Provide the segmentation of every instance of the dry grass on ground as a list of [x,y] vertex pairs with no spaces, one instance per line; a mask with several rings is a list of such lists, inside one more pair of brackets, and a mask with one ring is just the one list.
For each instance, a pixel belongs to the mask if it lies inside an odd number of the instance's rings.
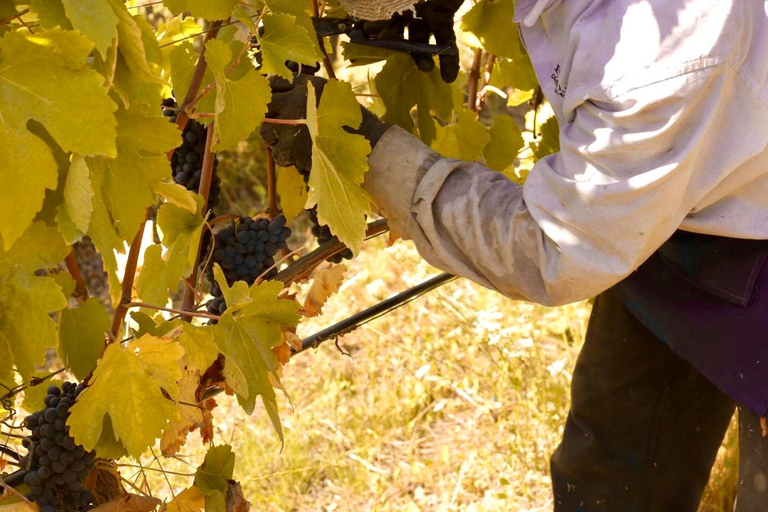
[[[582,303],[554,309],[512,301],[462,279],[447,285],[341,339],[340,346],[351,355],[342,355],[331,342],[295,358],[286,368],[283,381],[292,398],[293,408],[283,399],[282,415],[287,438],[283,451],[265,415],[258,410],[250,419],[225,399],[217,413],[220,439],[233,442],[239,455],[235,474],[256,511],[550,511],[552,507],[547,460],[559,441],[568,407],[569,380],[586,328],[590,305]],[[365,254],[351,263],[342,292],[330,301],[324,317],[304,323],[300,333],[305,335],[362,309],[435,273],[434,269],[423,263],[410,245],[402,242],[388,249],[379,241],[371,243]],[[727,512],[735,483],[735,435],[730,433],[700,512]]]

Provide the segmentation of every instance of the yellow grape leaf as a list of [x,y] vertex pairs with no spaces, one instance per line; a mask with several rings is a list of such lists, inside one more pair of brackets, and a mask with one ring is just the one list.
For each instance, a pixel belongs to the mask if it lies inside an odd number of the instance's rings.
[[316,316],[320,314],[323,306],[330,297],[338,291],[343,281],[343,274],[347,270],[345,265],[339,264],[323,270],[316,271],[314,274],[314,280],[312,286],[309,291],[302,311],[305,316],[310,317]]
[[202,327],[193,325],[188,323],[183,323],[182,327],[182,331],[177,340],[185,351],[185,359],[194,368],[205,370],[212,365],[219,355],[219,351],[214,340],[211,326]]
[[179,421],[171,421],[168,427],[164,432],[160,440],[161,453],[166,457],[175,455],[185,443],[187,435],[190,431],[196,428],[204,429],[212,420],[210,411],[204,408],[204,404],[197,401],[196,392],[204,369],[195,368],[188,364],[187,359],[183,358],[180,363],[182,370],[182,377],[179,383],[179,391],[177,406],[180,416]]
[[469,161],[478,160],[482,155],[483,149],[490,140],[490,136],[485,126],[476,119],[476,114],[472,111],[466,109],[456,114],[457,122],[451,125],[437,128],[437,134],[432,146],[435,151],[446,157]]
[[203,27],[199,24],[194,16],[183,16],[183,14],[172,18],[166,23],[160,23],[158,27],[157,36],[157,41],[160,46],[165,46],[187,38],[191,35],[196,34],[202,31]]
[[70,251],[55,228],[47,227],[41,222],[36,222],[25,231],[22,237],[5,252],[0,246],[0,379],[4,380],[12,377],[14,364],[25,380],[32,375],[36,367],[44,364],[46,348],[57,346],[56,324],[49,314],[66,307],[67,301],[56,281],[49,277],[39,277],[34,274],[37,269],[56,266]]
[[73,28],[81,33],[93,42],[97,51],[105,58],[108,50],[117,34],[117,27],[118,19],[109,3],[104,0],[62,0],[63,5],[66,15],[72,23]]
[[116,440],[120,442],[131,456],[137,458],[160,437],[169,420],[178,421],[179,415],[173,401],[166,398],[165,393],[173,400],[177,399],[179,390],[177,382],[182,376],[177,362],[183,357],[184,349],[177,343],[146,335],[124,347],[114,343],[109,346],[99,361],[89,386],[80,396],[73,407],[67,423],[74,439],[88,450],[94,449],[102,435],[104,415],[109,415]]
[[514,164],[519,152],[524,146],[524,141],[521,133],[511,116],[505,115],[498,115],[494,118],[494,122],[490,132],[490,140],[487,145],[483,148],[483,156],[488,167],[499,172],[503,171]]
[[535,143],[531,144],[535,159],[538,160],[550,154],[558,152],[560,148],[559,141],[559,125],[556,116],[552,115],[542,124],[538,127],[538,131]]
[[70,218],[77,229],[84,233],[87,232],[93,210],[93,197],[94,193],[92,188],[90,171],[84,159],[79,155],[73,154],[71,158],[71,162],[67,176],[64,191],[65,206]]
[[288,223],[292,222],[303,210],[307,200],[307,190],[306,185],[302,176],[295,167],[278,167],[277,172],[277,193],[280,198],[280,205]]
[[[306,28],[297,22],[296,16],[289,14],[267,14],[262,19],[264,30],[263,35],[257,35],[261,49],[262,59],[261,73],[276,74],[289,80],[293,80],[293,74],[285,65],[285,61],[291,61],[312,66],[317,62],[316,46]],[[311,35],[314,36],[314,29]]]
[[164,198],[170,203],[182,208],[194,214],[198,208],[197,195],[183,186],[167,179],[166,181],[153,183],[151,187],[154,192]]
[[312,84],[308,82],[307,123],[312,141],[312,170],[309,181],[310,189],[308,199],[309,206],[317,205],[317,216],[321,225],[327,225],[335,236],[355,253],[359,252],[367,227],[365,215],[371,213],[371,199],[361,186],[368,168],[367,156],[372,151],[369,142],[361,135],[351,134],[344,130],[345,125],[355,130],[362,123],[362,112],[349,83],[329,80],[324,88],[319,107],[317,107],[315,90]]
[[145,28],[149,28],[144,19],[139,16],[133,17],[122,0],[106,0],[112,8],[115,15],[118,19],[117,29],[118,35],[118,50],[120,55],[130,71],[131,76],[142,82],[151,83],[163,83],[162,78],[151,69],[150,62],[156,59],[159,52],[154,34],[150,37],[143,37],[142,29],[140,23],[145,23]]
[[238,142],[249,136],[263,121],[271,95],[270,87],[266,78],[253,69],[248,71],[243,77],[236,81],[229,79],[226,74],[227,66],[232,58],[232,51],[226,43],[213,38],[206,45],[206,59],[216,80],[214,139],[213,150],[218,151],[234,148]]
[[0,66],[0,168],[7,170],[0,174],[0,235],[7,250],[24,231],[42,206],[46,189],[55,189],[57,185],[57,166],[50,147],[41,139],[32,134],[26,126],[30,118],[42,124],[62,149],[85,155],[115,155],[116,122],[114,114],[116,106],[102,86],[103,77],[87,66],[86,59],[93,49],[93,44],[76,32],[55,29],[48,31],[37,31],[34,35],[24,31],[8,32],[0,41],[0,52],[3,56]]
[[193,486],[183,490],[170,502],[167,505],[166,512],[200,512],[205,506],[205,496],[199,488],[195,486]]
[[79,308],[66,308],[59,313],[59,355],[61,359],[77,378],[82,381],[96,368],[97,361],[103,351],[107,332],[111,326],[111,317],[97,298],[91,297]]
[[165,153],[181,144],[181,132],[171,123],[159,113],[159,108],[142,105],[128,110],[121,109],[117,114],[118,124],[117,135],[118,157],[113,159],[105,159],[106,171],[103,184],[103,191],[109,199],[108,203],[118,231],[123,239],[132,240],[145,216],[146,208],[155,202],[152,186],[170,177],[171,171]]

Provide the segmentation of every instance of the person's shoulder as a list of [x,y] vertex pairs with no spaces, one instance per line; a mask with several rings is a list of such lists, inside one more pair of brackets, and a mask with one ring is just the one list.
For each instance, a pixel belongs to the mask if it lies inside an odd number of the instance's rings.
[[768,64],[768,43],[764,39],[768,33],[768,19],[764,0],[611,0],[592,2],[574,21],[572,28],[572,40],[577,42],[574,55],[574,71],[600,88],[607,97],[617,97],[637,88],[718,66],[729,66],[745,76],[761,76]]

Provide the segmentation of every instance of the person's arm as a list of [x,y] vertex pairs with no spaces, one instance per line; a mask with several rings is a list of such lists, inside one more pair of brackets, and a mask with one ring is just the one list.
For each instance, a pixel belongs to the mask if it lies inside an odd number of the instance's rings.
[[471,279],[515,299],[524,299],[547,305],[559,305],[591,297],[614,285],[642,264],[680,225],[686,216],[706,206],[709,193],[739,165],[763,151],[768,139],[768,111],[728,65],[706,68],[636,89],[616,98],[582,103],[560,133],[561,151],[538,161],[523,188],[483,165],[442,158],[402,129],[390,128],[378,141],[370,157],[365,188],[385,212],[394,230],[404,238],[413,239],[420,254],[437,268]]

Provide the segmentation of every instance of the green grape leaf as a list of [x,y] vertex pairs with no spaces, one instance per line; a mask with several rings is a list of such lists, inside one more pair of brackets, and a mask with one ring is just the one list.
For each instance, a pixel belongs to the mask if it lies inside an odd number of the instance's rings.
[[80,155],[73,154],[67,176],[64,191],[65,207],[69,217],[77,229],[84,233],[87,232],[93,210],[93,197],[94,193],[91,184],[91,178],[90,171],[86,162]]
[[143,264],[136,283],[136,293],[141,300],[147,303],[163,307],[167,304],[169,297],[169,288],[175,290],[182,277],[183,267],[174,266],[164,260],[162,254],[162,245],[156,244],[148,247],[145,251]]
[[31,225],[19,240],[6,251],[0,250],[0,378],[5,379],[11,376],[14,364],[24,380],[29,378],[38,366],[42,366],[45,360],[45,349],[57,345],[56,324],[48,314],[66,307],[67,302],[57,282],[52,278],[34,276],[34,270],[55,266],[68,254],[69,250],[56,229],[38,222]]
[[250,296],[250,289],[245,281],[235,281],[233,285],[230,287],[219,264],[215,262],[214,267],[214,279],[219,284],[224,300],[228,305],[232,305],[242,303],[248,301]]
[[101,434],[96,444],[93,449],[99,457],[104,459],[115,460],[129,455],[125,447],[116,438],[110,415],[104,415],[102,425],[102,429]]
[[316,50],[311,37],[305,28],[298,24],[295,16],[288,14],[268,14],[263,17],[264,35],[258,37],[262,55],[262,64],[261,73],[276,74],[289,80],[293,80],[293,75],[284,62],[288,60],[302,64],[313,65],[317,62]]
[[488,167],[494,170],[501,172],[514,165],[520,151],[524,146],[524,141],[520,131],[511,116],[505,115],[497,115],[494,119],[493,125],[490,131],[490,140],[483,150],[483,156]]
[[389,57],[385,65],[374,79],[374,84],[386,108],[386,112],[383,118],[384,123],[397,125],[409,131],[414,131],[414,123],[410,113],[413,107],[417,107],[417,125],[420,137],[425,144],[431,144],[436,135],[436,131],[432,113],[445,122],[450,121],[453,101],[451,87],[442,81],[439,69],[428,72],[420,71],[408,54],[398,52]]
[[362,121],[362,112],[349,83],[331,80],[326,84],[318,108],[316,103],[314,87],[308,82],[307,122],[312,142],[312,172],[310,176],[308,202],[310,206],[317,205],[317,214],[320,224],[328,225],[332,233],[355,253],[359,252],[366,230],[365,214],[370,214],[371,199],[361,186],[368,168],[367,156],[372,151],[369,143],[363,136],[346,132],[343,127],[358,128]]
[[118,122],[118,133],[117,137],[118,157],[105,161],[107,170],[103,186],[113,218],[120,234],[125,239],[132,240],[145,216],[146,208],[153,204],[155,198],[152,188],[154,184],[164,181],[170,177],[171,170],[165,153],[180,145],[181,135],[177,127],[161,116],[160,109],[142,106],[129,110],[119,110],[117,114]]
[[234,148],[239,142],[250,135],[263,121],[271,95],[270,87],[266,78],[254,70],[249,70],[246,75],[236,81],[228,79],[226,73],[227,65],[232,59],[231,49],[225,42],[214,39],[206,43],[206,58],[216,82],[214,138],[213,151],[220,151]]
[[32,380],[26,383],[28,387],[24,388],[24,397],[21,405],[27,412],[31,413],[42,410],[46,407],[44,401],[47,394],[47,388],[53,385],[60,387],[64,381],[56,377],[47,378],[51,372],[41,371],[34,371],[33,377],[42,379],[46,379],[34,385]]
[[96,368],[96,364],[103,350],[106,337],[105,333],[109,331],[111,324],[110,316],[98,299],[91,297],[79,309],[67,308],[60,312],[59,321],[59,357],[79,380],[83,380]]
[[[264,403],[276,404],[276,396],[269,379],[269,373],[277,380],[277,358],[271,349],[283,342],[282,327],[295,327],[300,319],[297,313],[299,305],[296,301],[279,299],[278,295],[284,286],[275,280],[258,284],[254,284],[249,291],[249,300],[238,304],[228,303],[228,308],[216,325],[212,327],[215,341],[219,349],[226,356],[225,377],[237,394],[240,404],[249,415],[254,411],[256,397],[260,394]],[[278,434],[282,441],[283,435],[276,407],[267,410]],[[247,388],[237,385],[244,377]]]
[[96,49],[103,57],[107,57],[107,52],[117,34],[117,28],[118,18],[109,2],[102,0],[62,0],[64,10],[74,29],[81,33],[94,43]]
[[302,27],[310,37],[315,53],[315,57],[316,61],[320,61],[323,57],[318,38],[314,37],[315,31],[312,19],[312,3],[305,0],[266,0],[265,2],[271,13],[293,15],[296,19],[296,24]]
[[286,218],[288,223],[292,222],[303,210],[307,200],[307,190],[302,176],[295,167],[278,167],[277,172],[277,182],[276,189],[277,193],[280,198],[280,204],[282,211]]
[[73,294],[76,288],[76,283],[69,272],[65,271],[60,271],[60,272],[51,274],[50,276],[60,287],[64,296],[69,297]]
[[205,512],[226,512],[226,499],[230,483],[233,477],[235,461],[235,456],[230,445],[220,445],[209,448],[203,463],[197,470],[195,476],[195,485],[205,496]]
[[77,402],[72,408],[67,424],[74,439],[89,451],[95,447],[102,435],[105,415],[109,415],[113,428],[115,440],[119,441],[130,455],[137,458],[160,437],[169,420],[179,421],[179,413],[173,402],[164,396],[164,391],[173,399],[178,393],[178,380],[182,377],[178,362],[184,355],[184,349],[177,343],[146,335],[124,347],[116,343],[109,345],[94,371],[90,385],[78,398]]
[[132,311],[130,314],[131,319],[139,326],[134,331],[135,337],[139,338],[146,334],[149,334],[156,337],[161,337],[165,336],[176,328],[182,325],[189,325],[184,323],[179,319],[175,319],[170,321],[166,321],[161,317],[156,318],[160,323],[156,324],[154,319],[147,314],[141,311]]
[[23,233],[42,206],[46,189],[55,189],[57,182],[57,167],[49,146],[29,131],[26,124],[32,119],[39,121],[64,150],[90,155],[115,155],[116,120],[113,114],[116,107],[102,86],[103,77],[86,66],[86,59],[93,47],[89,41],[77,33],[56,29],[49,31],[39,31],[32,35],[21,31],[6,33],[0,41],[0,52],[4,57],[0,64],[0,167],[13,170],[0,176],[0,232],[6,249]]
[[30,8],[37,14],[41,26],[47,29],[59,27],[63,29],[72,29],[71,24],[65,12],[62,0],[29,0]]
[[514,21],[514,0],[481,0],[463,16],[461,26],[464,31],[469,32],[478,39],[474,42],[470,42],[471,46],[482,47],[489,52],[502,57],[515,58],[519,56],[516,39],[519,39],[516,25]]
[[195,368],[205,370],[211,366],[218,357],[219,350],[214,340],[212,329],[210,326],[203,327],[197,326],[187,323],[183,323],[181,333],[177,339],[178,343],[184,348],[186,360]]
[[232,13],[233,9],[237,4],[239,0],[162,0],[167,8],[177,15],[188,10],[194,17],[212,20],[222,20],[228,17]]
[[560,148],[559,141],[559,125],[556,117],[553,115],[538,127],[538,136],[535,142],[531,144],[535,159],[538,160],[550,154],[558,152]]
[[490,85],[499,89],[503,89],[507,87],[512,87],[521,91],[527,91],[532,90],[539,85],[533,66],[527,54],[522,54],[520,57],[513,60],[501,58],[496,58],[491,76]]
[[490,140],[490,136],[484,125],[477,120],[475,112],[466,109],[456,114],[457,122],[449,126],[437,128],[437,134],[432,146],[435,151],[446,157],[470,161],[478,160],[482,155],[483,149]]
[[183,186],[176,183],[170,180],[154,183],[150,186],[154,192],[164,198],[170,203],[186,210],[191,213],[197,212],[198,208],[198,200],[203,199],[193,192],[188,190]]
[[93,191],[94,189],[93,204],[94,208],[89,227],[89,235],[102,258],[105,272],[107,273],[111,299],[113,304],[119,303],[121,292],[121,285],[118,273],[118,266],[115,253],[125,253],[125,243],[118,234],[113,224],[111,215],[106,205],[104,190],[107,170],[105,159],[97,158],[88,161],[92,173]]
[[183,270],[182,274],[184,277],[189,276],[196,260],[200,239],[204,225],[204,220],[201,214],[203,203],[202,196],[195,196],[197,201],[197,209],[194,213],[171,203],[166,203],[159,208],[157,216],[157,225],[162,235],[162,242],[169,252],[168,258],[169,264],[175,264],[177,260]]
[[17,14],[17,10],[15,4],[12,0],[0,0],[0,19],[4,19],[9,18]]
[[192,35],[200,33],[203,29],[194,16],[186,16],[180,15],[172,18],[166,23],[161,23],[158,28],[157,37],[157,43],[162,47],[167,45],[171,45],[177,41],[183,40]]
[[363,66],[368,65],[385,60],[394,54],[394,50],[366,45],[357,44],[345,41],[341,43],[342,49],[342,55],[346,61],[350,62],[350,66]]

